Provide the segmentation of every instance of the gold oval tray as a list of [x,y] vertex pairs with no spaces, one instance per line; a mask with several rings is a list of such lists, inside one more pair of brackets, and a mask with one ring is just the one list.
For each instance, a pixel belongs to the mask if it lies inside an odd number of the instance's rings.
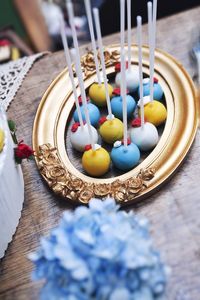
[[[105,197],[109,195],[113,196],[116,200],[122,204],[131,203],[147,196],[154,191],[171,176],[184,159],[194,139],[197,128],[197,114],[195,89],[192,81],[182,65],[175,60],[172,56],[160,50],[155,50],[155,75],[158,79],[164,91],[168,114],[164,130],[158,144],[148,157],[142,161],[142,163],[132,170],[120,176],[103,179],[93,178],[82,173],[72,164],[66,151],[65,140],[66,121],[70,120],[74,102],[68,70],[66,69],[54,80],[45,93],[39,105],[34,122],[32,141],[33,139],[33,148],[36,153],[36,162],[41,174],[54,192],[66,198],[76,202],[87,203],[93,197]],[[95,76],[94,67],[90,63],[90,54],[86,54],[82,59],[82,65],[85,73],[84,82],[86,90],[94,81]],[[109,46],[106,51],[106,70],[108,75],[114,73],[114,64],[119,58],[119,46]],[[143,46],[143,72],[148,75],[149,73],[149,50],[147,46]],[[132,51],[132,64],[138,65],[137,58],[138,52],[137,47],[133,44]],[[77,83],[77,90],[80,94],[79,88]]]

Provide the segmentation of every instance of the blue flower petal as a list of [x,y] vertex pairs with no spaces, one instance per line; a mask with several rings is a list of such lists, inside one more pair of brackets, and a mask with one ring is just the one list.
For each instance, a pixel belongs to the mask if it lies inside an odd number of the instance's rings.
[[118,288],[114,290],[110,296],[109,300],[131,300],[131,296],[129,290],[125,288]]
[[35,265],[35,269],[33,275],[33,280],[45,279],[46,283],[42,290],[40,299],[45,300],[144,300],[157,300],[161,298],[165,291],[167,275],[167,269],[161,260],[158,251],[154,249],[150,235],[147,220],[137,216],[132,212],[119,211],[119,207],[111,197],[104,200],[92,199],[89,204],[89,207],[84,206],[76,208],[74,212],[70,211],[65,212],[58,227],[51,231],[50,238],[41,238],[41,246],[39,250],[29,256]]

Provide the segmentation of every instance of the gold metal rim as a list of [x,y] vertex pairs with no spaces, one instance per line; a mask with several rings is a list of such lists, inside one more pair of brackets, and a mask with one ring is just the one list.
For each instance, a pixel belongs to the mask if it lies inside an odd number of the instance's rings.
[[[133,177],[137,177],[141,170],[152,169],[156,170],[155,176],[148,182],[148,186],[143,189],[129,202],[138,200],[152,192],[162,184],[165,180],[169,178],[181,163],[185,157],[190,148],[195,136],[197,128],[197,117],[195,89],[191,78],[181,64],[179,63],[170,55],[161,50],[157,49],[155,53],[155,74],[159,81],[165,93],[168,115],[164,131],[158,144],[146,159],[138,166],[132,170],[118,177],[103,179],[92,178],[81,173],[75,167],[70,161],[65,148],[65,141],[64,137],[65,133],[66,121],[69,117],[73,106],[73,98],[69,76],[66,69],[54,80],[45,93],[39,105],[34,122],[32,139],[33,143],[33,147],[36,152],[36,162],[40,168],[38,158],[40,153],[39,146],[49,144],[56,148],[59,160],[66,170],[84,182],[98,184],[110,184],[117,180],[126,181]],[[143,46],[143,72],[149,75],[149,51],[147,46]],[[94,80],[95,74],[84,77],[85,88],[89,87]],[[137,65],[137,47],[133,44],[132,51],[132,63]],[[120,50],[118,45],[113,45],[107,48],[111,52]],[[114,73],[114,65],[106,67],[107,74]]]

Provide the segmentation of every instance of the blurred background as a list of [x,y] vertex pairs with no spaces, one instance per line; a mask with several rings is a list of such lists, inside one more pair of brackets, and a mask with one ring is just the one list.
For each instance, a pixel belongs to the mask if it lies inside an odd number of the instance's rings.
[[[59,19],[60,15],[64,16],[66,27],[66,34],[70,46],[72,42],[71,31],[69,27],[66,6],[67,0],[0,0],[0,63],[4,63],[10,60],[15,60],[22,56],[44,51],[57,51],[62,49],[61,39],[59,32]],[[103,36],[119,31],[120,22],[119,13],[119,0],[91,0],[91,6],[100,8],[100,13],[102,32]],[[200,0],[167,0],[169,1],[158,0],[158,18],[162,18],[169,15],[200,5]],[[75,11],[75,22],[78,34],[80,44],[86,43],[89,39],[86,16],[85,18],[84,0],[72,0]],[[132,26],[135,26],[136,15],[141,14],[144,22],[147,22],[147,15],[146,10],[147,4],[147,0],[132,0]]]

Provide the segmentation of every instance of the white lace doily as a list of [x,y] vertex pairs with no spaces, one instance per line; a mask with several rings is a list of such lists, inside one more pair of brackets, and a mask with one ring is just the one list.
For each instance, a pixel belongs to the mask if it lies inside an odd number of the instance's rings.
[[8,107],[12,101],[17,91],[21,85],[26,75],[36,60],[45,54],[46,53],[40,53],[28,57],[24,57],[15,61],[12,61],[8,63],[0,65],[0,106],[1,104],[6,111]]

